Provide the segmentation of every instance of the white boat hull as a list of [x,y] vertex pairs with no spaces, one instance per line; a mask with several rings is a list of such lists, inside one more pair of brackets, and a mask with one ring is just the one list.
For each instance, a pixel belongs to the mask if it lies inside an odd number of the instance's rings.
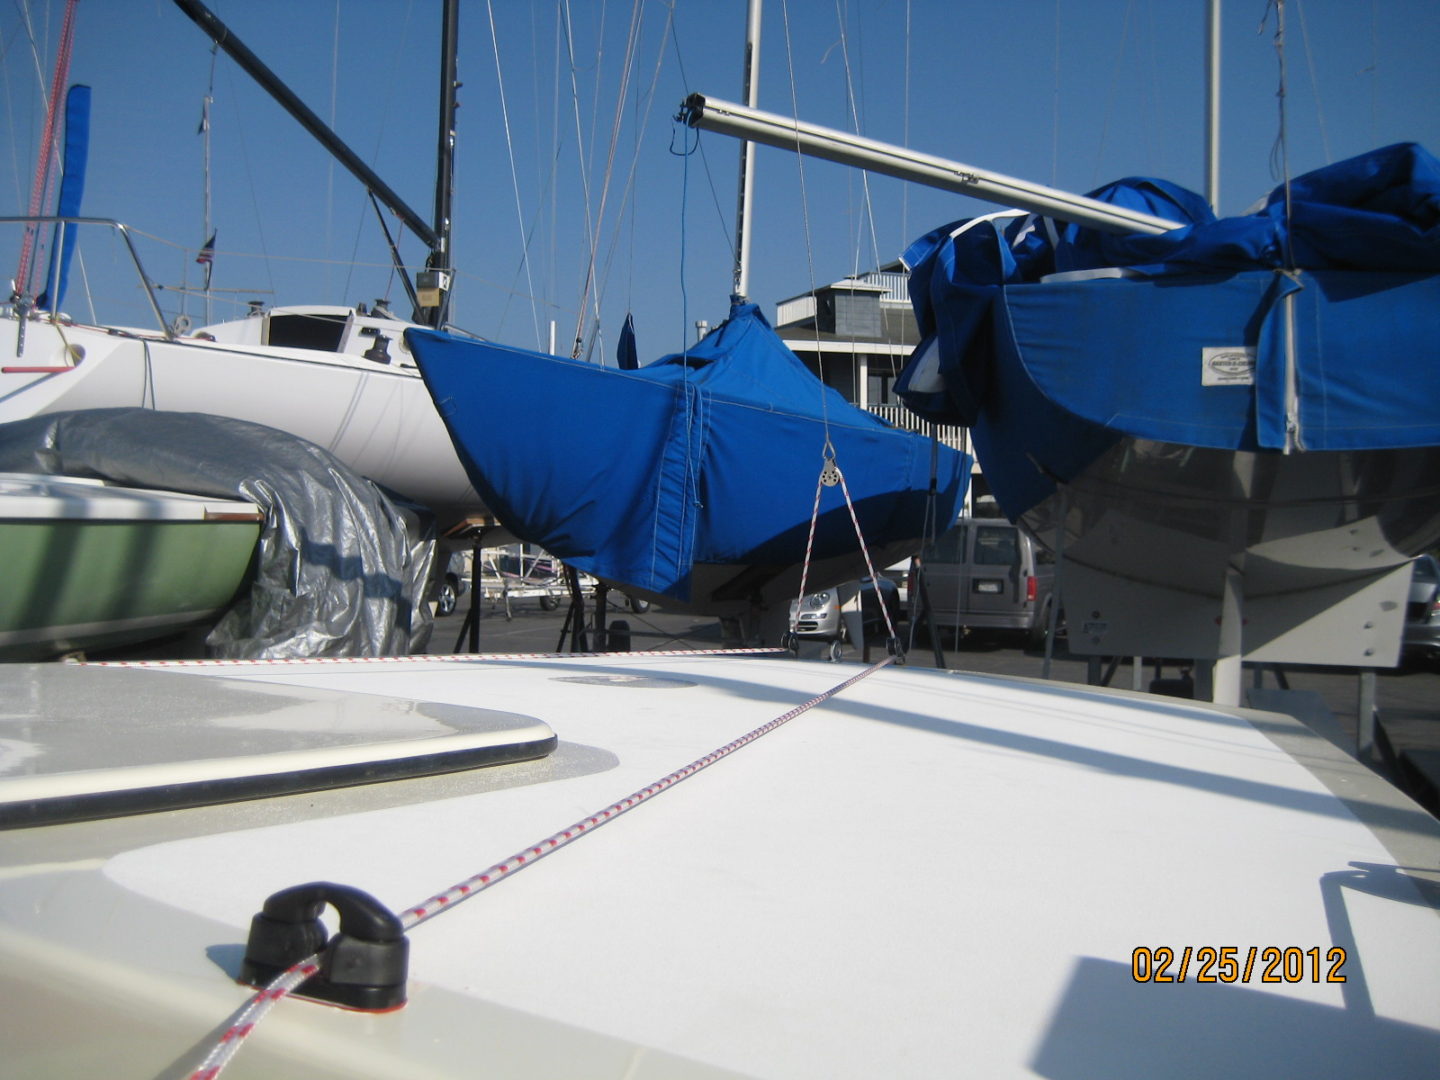
[[[68,410],[114,407],[140,407],[221,415],[274,427],[318,444],[360,474],[436,512],[442,531],[464,518],[485,514],[484,503],[472,488],[416,368],[399,364],[380,364],[352,354],[275,346],[230,344],[193,338],[168,339],[158,334],[115,333],[103,328],[27,320],[23,356],[8,350],[0,377],[0,423]],[[17,326],[12,318],[0,331],[13,341]]]

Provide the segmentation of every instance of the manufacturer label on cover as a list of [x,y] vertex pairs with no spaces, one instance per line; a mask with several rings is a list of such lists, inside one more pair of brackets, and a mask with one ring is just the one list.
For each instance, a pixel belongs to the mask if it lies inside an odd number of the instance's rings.
[[1255,385],[1256,350],[1248,347],[1204,347],[1202,351],[1202,386]]

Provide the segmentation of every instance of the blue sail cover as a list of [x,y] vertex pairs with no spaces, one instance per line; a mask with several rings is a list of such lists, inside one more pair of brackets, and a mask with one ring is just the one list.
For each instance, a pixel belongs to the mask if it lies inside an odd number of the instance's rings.
[[[827,438],[847,482],[867,545],[923,538],[931,476],[932,443],[852,406],[811,374],[751,304],[736,304],[725,322],[685,353],[670,355],[635,370],[620,370],[429,331],[407,331],[411,349],[475,487],[508,529],[590,575],[688,602],[707,599],[691,595],[691,569],[701,563],[780,568],[802,562]],[[823,488],[813,556],[819,560],[858,549],[854,528],[839,486]],[[953,521],[969,475],[969,458],[941,445],[936,474],[935,521]]]
[[1440,162],[1416,144],[1397,144],[1306,174],[1276,189],[1258,211],[1238,218],[1216,219],[1201,196],[1162,181],[1134,177],[1106,186],[1091,196],[1183,223],[1161,236],[1114,235],[1012,212],[944,225],[916,241],[906,253],[912,301],[925,339],[896,386],[907,406],[929,419],[972,426],[979,456],[1004,511],[1016,518],[1124,436],[1231,450],[1367,450],[1440,445],[1440,167]]

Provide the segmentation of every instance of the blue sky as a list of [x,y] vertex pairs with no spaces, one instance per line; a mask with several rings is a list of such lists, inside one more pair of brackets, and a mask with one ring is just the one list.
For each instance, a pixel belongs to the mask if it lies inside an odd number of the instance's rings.
[[[680,130],[671,117],[688,91],[739,100],[745,0],[462,1],[455,240],[455,321],[470,330],[518,345],[546,347],[553,319],[560,352],[570,351],[594,235],[603,339],[594,356],[609,359],[626,310],[635,312],[642,361],[679,347],[697,319],[719,322],[728,306],[738,143]],[[863,134],[1011,175],[1080,192],[1134,173],[1203,187],[1203,0],[767,0],[760,60],[760,107]],[[230,301],[354,303],[388,295],[403,307],[378,226],[360,187],[223,54],[215,64],[211,166],[216,285]],[[171,285],[199,280],[193,254],[205,238],[202,140],[196,132],[212,66],[208,39],[168,0],[81,0],[70,80],[93,86],[95,119],[84,212],[119,219],[148,235],[143,253],[153,276]],[[212,0],[214,11],[423,216],[430,217],[435,149],[439,4],[433,0]],[[1408,139],[1440,151],[1440,5],[1433,0],[1290,0],[1286,5],[1290,171],[1296,174],[1380,145]],[[910,240],[936,225],[991,208],[959,197],[764,148],[759,149],[751,295],[771,315],[776,301],[897,256]],[[1224,0],[1221,213],[1239,213],[1274,185],[1270,160],[1279,125],[1276,17],[1263,0]],[[41,123],[39,84],[48,83],[63,2],[30,2],[33,51],[18,0],[6,0],[0,14],[4,98],[0,206],[19,214],[27,207]],[[574,64],[560,46],[559,15],[568,9]],[[632,18],[637,18],[629,87],[621,86]],[[407,237],[401,249],[410,264],[424,260],[421,246]]]

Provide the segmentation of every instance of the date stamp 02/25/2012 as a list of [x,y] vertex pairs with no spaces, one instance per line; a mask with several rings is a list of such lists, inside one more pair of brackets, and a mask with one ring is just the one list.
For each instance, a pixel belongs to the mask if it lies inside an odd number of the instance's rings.
[[1343,970],[1348,955],[1342,946],[1301,948],[1297,946],[1252,946],[1244,948],[1233,946],[1136,947],[1132,952],[1132,978],[1138,983],[1251,983],[1290,983],[1311,982],[1344,983],[1346,979]]

